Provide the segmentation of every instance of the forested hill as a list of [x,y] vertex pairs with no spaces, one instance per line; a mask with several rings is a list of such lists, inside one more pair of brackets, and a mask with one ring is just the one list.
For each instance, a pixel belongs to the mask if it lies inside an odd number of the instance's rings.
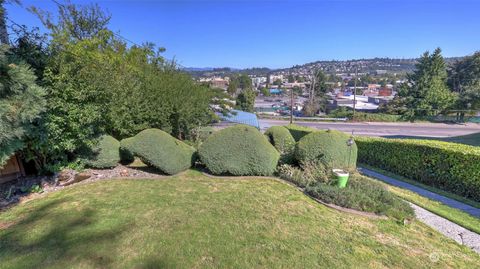
[[[264,76],[273,73],[286,73],[307,74],[316,69],[320,69],[327,73],[354,73],[356,68],[358,68],[358,72],[363,73],[385,72],[390,73],[403,73],[410,72],[414,70],[417,59],[413,58],[409,59],[379,58],[374,58],[372,59],[365,59],[347,60],[341,61],[337,60],[323,61],[319,61],[293,66],[288,68],[276,69],[270,69],[265,67],[259,68],[236,69],[227,67],[217,68],[210,67],[204,68],[196,68],[192,67],[184,68],[184,70],[196,77],[215,76],[227,76],[233,73],[243,73],[256,76]],[[449,64],[453,63],[458,60],[462,59],[462,57],[451,57],[444,60]]]

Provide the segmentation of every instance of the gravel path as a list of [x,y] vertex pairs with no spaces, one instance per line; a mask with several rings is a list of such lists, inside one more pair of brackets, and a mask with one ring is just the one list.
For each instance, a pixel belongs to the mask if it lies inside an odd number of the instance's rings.
[[460,244],[467,246],[476,252],[480,254],[480,235],[470,231],[450,221],[428,211],[414,204],[409,203],[414,210],[416,215],[417,219],[446,236],[454,240]]

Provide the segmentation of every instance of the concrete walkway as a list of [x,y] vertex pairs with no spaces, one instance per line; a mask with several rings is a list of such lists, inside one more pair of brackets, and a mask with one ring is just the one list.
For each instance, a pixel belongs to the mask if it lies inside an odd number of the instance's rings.
[[364,175],[378,179],[391,185],[403,188],[409,190],[432,200],[438,201],[453,208],[458,209],[478,218],[480,218],[480,209],[474,207],[469,205],[447,197],[438,194],[424,189],[408,183],[395,179],[371,170],[364,168],[358,168],[358,171]]

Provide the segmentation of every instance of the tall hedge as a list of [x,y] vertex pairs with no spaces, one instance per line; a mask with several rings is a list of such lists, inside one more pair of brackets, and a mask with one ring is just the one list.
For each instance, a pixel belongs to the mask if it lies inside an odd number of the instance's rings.
[[291,163],[294,161],[294,157],[295,141],[289,130],[282,126],[273,126],[268,129],[264,133],[267,138],[271,144],[275,147],[280,154],[281,155],[280,160],[283,163]]
[[332,130],[322,131],[313,132],[303,137],[297,144],[295,151],[295,156],[298,162],[314,161],[319,160],[325,164],[333,168],[350,169],[356,167],[357,155],[357,147],[354,141],[351,146],[348,146],[348,141],[352,137],[340,131]]
[[192,164],[195,151],[193,148],[181,141],[176,139],[164,131],[157,129],[147,129],[134,136],[132,140],[128,142],[127,147],[134,155],[139,157],[143,162],[154,167],[167,174],[175,174],[190,168]]
[[245,125],[237,125],[213,133],[199,148],[199,155],[201,160],[212,173],[217,174],[246,175],[270,175],[274,173],[280,156],[278,152],[256,128]]
[[371,138],[367,137],[360,137],[356,139],[359,149],[359,162],[383,169],[410,179],[454,193],[474,200],[480,202],[480,148],[466,145],[429,140],[399,139]]
[[320,131],[317,129],[305,126],[303,126],[295,124],[290,124],[285,126],[284,126],[291,134],[295,140],[296,141],[298,141],[303,137],[311,133],[311,132]]
[[108,135],[105,135],[100,137],[97,143],[91,150],[90,155],[87,161],[87,165],[94,168],[108,168],[115,167],[120,161],[120,155],[119,151],[120,145],[119,141],[113,137]]

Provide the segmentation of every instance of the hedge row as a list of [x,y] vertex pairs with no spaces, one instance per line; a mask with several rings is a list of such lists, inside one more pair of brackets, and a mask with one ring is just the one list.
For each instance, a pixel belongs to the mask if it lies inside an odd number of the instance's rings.
[[425,184],[469,198],[474,200],[480,202],[480,148],[472,146],[429,140],[371,138],[365,137],[357,137],[356,140],[359,150],[359,162],[374,166],[411,179],[416,180]]
[[237,125],[216,132],[209,136],[203,144],[199,148],[198,152],[201,160],[212,174],[247,175],[270,175],[274,173],[280,156],[278,152],[256,128],[245,125]]
[[285,126],[284,126],[291,134],[295,140],[296,141],[298,142],[300,139],[306,135],[311,134],[309,133],[317,131],[319,130],[314,128],[298,125],[294,124],[290,124]]

